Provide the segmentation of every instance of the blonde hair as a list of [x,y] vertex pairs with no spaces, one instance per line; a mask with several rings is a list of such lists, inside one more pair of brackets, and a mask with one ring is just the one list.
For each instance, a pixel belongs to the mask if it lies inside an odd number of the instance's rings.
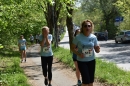
[[90,20],[86,20],[88,19],[84,20],[81,24],[80,33],[83,33],[83,29],[86,22],[90,22],[90,23],[92,27],[92,29],[91,34],[94,28],[94,25],[92,21]]
[[49,27],[45,26],[43,28],[42,26],[42,31],[45,29],[49,30]]

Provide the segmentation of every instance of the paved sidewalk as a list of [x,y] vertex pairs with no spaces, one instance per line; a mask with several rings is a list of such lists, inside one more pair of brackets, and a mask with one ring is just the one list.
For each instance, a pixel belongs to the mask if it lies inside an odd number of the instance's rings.
[[[45,86],[44,83],[44,78],[42,73],[41,64],[41,59],[39,53],[39,44],[37,44],[33,45],[34,46],[28,48],[27,50],[28,58],[27,56],[27,61],[25,64],[24,62],[19,65],[24,69],[25,73],[27,76],[29,80],[29,82],[31,85],[32,86]],[[54,58],[52,68],[53,77],[52,78],[52,86],[76,86],[77,81],[76,80],[75,71],[74,71],[70,68],[66,67],[63,63],[59,62],[56,58]],[[94,86],[103,86],[100,83],[96,82],[95,81]]]

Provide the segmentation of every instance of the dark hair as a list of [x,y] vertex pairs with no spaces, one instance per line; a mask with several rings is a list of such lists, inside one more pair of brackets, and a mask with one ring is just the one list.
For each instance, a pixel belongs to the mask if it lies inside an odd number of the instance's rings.
[[76,36],[79,29],[77,29],[74,34],[74,38]]
[[20,35],[20,37],[25,37],[22,35]]

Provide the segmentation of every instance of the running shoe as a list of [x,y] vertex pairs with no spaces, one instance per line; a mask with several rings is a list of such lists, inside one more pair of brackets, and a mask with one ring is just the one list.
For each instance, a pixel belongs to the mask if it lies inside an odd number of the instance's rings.
[[82,82],[81,84],[81,80],[78,80],[77,85],[80,86],[81,86]]
[[52,86],[50,83],[48,86]]
[[48,79],[45,78],[44,84],[47,85],[48,85]]

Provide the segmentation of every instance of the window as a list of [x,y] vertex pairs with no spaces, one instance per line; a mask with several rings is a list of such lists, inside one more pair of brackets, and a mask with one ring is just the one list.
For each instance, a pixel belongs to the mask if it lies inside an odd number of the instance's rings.
[[130,34],[130,31],[128,31],[124,34]]

